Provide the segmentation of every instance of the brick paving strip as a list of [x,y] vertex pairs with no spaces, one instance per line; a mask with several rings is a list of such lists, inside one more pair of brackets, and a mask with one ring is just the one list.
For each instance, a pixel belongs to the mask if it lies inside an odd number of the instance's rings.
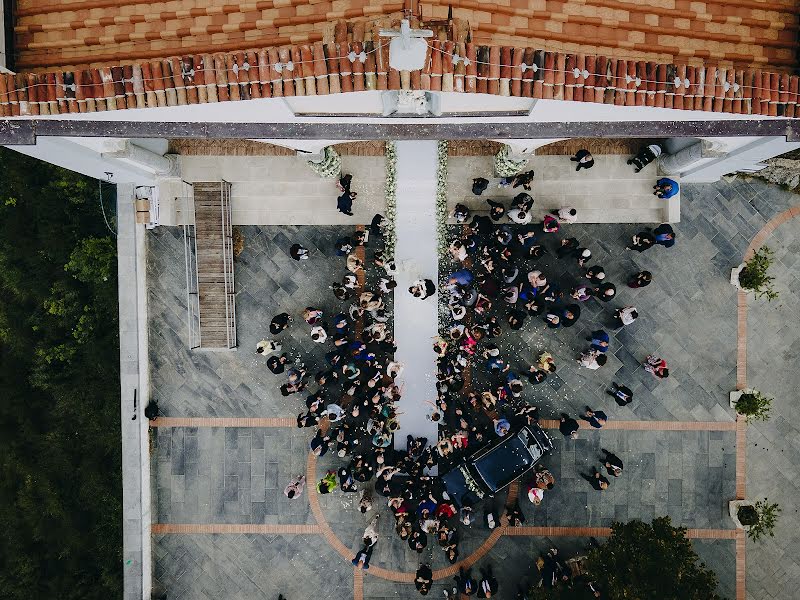
[[151,525],[151,533],[156,534],[275,534],[298,535],[318,535],[322,532],[318,525],[310,524],[215,524],[211,523],[197,524],[156,523]]
[[150,422],[151,427],[177,428],[182,427],[194,428],[203,427],[236,428],[279,428],[296,427],[296,420],[293,418],[219,418],[197,417],[160,417]]
[[[605,430],[625,430],[648,431],[732,431],[737,429],[737,423],[733,421],[630,421],[618,421],[610,420],[601,428]],[[546,429],[558,429],[560,421],[555,419],[541,419],[539,422],[540,426]],[[581,420],[579,424],[582,430],[597,430]]]
[[353,596],[354,600],[363,600],[364,596],[363,570],[356,567],[354,569],[354,573]]

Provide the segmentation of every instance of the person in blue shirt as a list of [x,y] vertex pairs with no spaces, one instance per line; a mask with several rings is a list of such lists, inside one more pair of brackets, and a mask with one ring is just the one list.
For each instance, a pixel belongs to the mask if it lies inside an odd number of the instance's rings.
[[609,344],[609,334],[603,330],[597,330],[592,332],[591,331],[591,336],[586,338],[587,340],[591,342],[591,348],[600,352],[603,353],[607,352]]
[[679,193],[679,184],[674,180],[667,178],[660,178],[653,187],[654,189],[654,195],[663,199],[667,199],[672,197]]
[[655,237],[655,243],[668,248],[675,244],[675,233],[672,227],[668,224],[665,223],[652,230]]

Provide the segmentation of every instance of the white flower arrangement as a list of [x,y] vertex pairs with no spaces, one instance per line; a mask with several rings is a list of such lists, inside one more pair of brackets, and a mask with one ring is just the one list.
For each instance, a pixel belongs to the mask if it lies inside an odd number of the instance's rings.
[[470,474],[464,466],[460,466],[459,470],[462,474],[464,478],[466,486],[469,490],[477,495],[479,499],[483,498],[485,494],[478,486]]
[[341,157],[332,146],[326,146],[323,151],[323,158],[319,163],[312,160],[307,161],[310,168],[319,176],[325,178],[338,178],[341,172]]
[[525,160],[519,161],[513,160],[509,157],[510,149],[508,145],[504,145],[495,157],[495,172],[498,177],[510,177],[515,175],[521,171],[529,161]]
[[447,204],[448,162],[448,141],[438,141],[437,166],[436,213],[437,249],[439,268],[439,324],[446,322],[445,316],[450,314],[444,289],[447,279],[447,262],[449,254],[449,249],[447,226],[448,211]]
[[385,256],[394,258],[396,239],[396,165],[397,159],[395,142],[391,141],[387,141],[385,145],[385,188],[386,210],[386,223],[384,231]]

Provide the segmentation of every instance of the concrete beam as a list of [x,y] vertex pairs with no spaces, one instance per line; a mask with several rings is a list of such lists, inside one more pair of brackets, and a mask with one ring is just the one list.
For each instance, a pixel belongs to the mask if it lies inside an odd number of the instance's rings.
[[57,119],[32,119],[0,119],[0,144],[34,144],[39,136],[201,139],[333,139],[347,140],[536,139],[585,137],[606,138],[702,137],[783,136],[789,141],[800,140],[800,119],[759,119],[696,121],[654,121],[578,122],[527,122],[521,121],[465,123],[433,122],[426,120],[355,123],[308,122],[294,123],[153,122]]

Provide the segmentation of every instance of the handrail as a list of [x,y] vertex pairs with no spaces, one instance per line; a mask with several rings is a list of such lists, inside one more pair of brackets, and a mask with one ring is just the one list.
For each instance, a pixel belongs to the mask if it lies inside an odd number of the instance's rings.
[[184,237],[186,281],[187,297],[187,310],[188,344],[190,349],[195,349],[200,347],[202,343],[202,332],[200,326],[199,285],[199,279],[197,255],[196,220],[195,214],[193,186],[184,181],[185,194],[184,198],[186,203],[187,212],[186,217],[187,223],[183,225]]
[[235,305],[234,273],[233,260],[232,219],[230,202],[231,184],[225,180],[221,180],[221,203],[223,247],[223,270],[225,286],[226,318],[226,333],[228,348],[237,347]]

